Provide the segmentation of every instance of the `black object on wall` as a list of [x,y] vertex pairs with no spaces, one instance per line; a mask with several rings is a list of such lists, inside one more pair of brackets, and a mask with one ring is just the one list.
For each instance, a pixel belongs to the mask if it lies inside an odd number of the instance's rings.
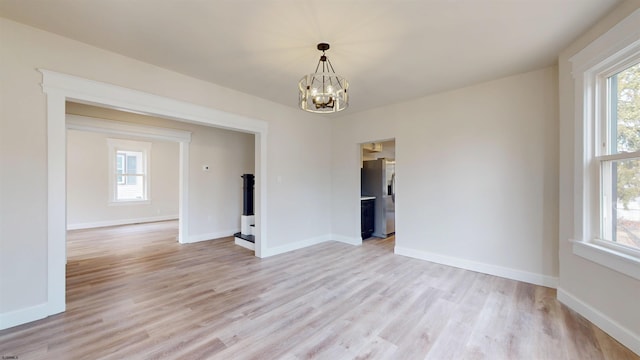
[[254,215],[254,186],[255,182],[253,174],[244,174],[241,176],[243,179],[243,215]]

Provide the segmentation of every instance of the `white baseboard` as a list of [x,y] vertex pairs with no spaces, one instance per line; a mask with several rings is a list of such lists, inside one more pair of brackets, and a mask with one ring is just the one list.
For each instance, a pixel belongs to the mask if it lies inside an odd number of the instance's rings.
[[640,355],[640,334],[636,334],[621,325],[601,312],[580,300],[572,294],[558,287],[557,292],[557,299],[568,307],[580,314],[625,346],[635,353]]
[[156,222],[161,221],[174,220],[178,219],[178,215],[167,215],[163,216],[147,217],[141,218],[129,219],[111,220],[85,223],[67,224],[67,230],[73,230],[94,228],[111,226],[124,225],[134,224],[139,223],[143,223]]
[[352,245],[362,245],[362,239],[359,237],[350,237],[342,235],[334,234],[331,235],[331,240],[332,240]]
[[418,250],[399,247],[396,246],[394,250],[395,254],[419,259],[455,267],[510,279],[520,281],[552,288],[556,288],[558,283],[558,278],[550,276],[509,268],[457,258],[447,256]]
[[243,247],[250,250],[255,250],[255,244],[249,241],[236,237],[235,238],[235,244],[239,246]]
[[262,258],[276,255],[300,249],[321,243],[331,240],[331,235],[325,235],[303,240],[288,244],[271,248],[267,248],[263,253]]
[[6,313],[0,314],[0,330],[2,330],[23,324],[45,318],[50,315],[52,315],[49,310],[49,307],[47,303],[41,304],[25,308]]
[[230,230],[226,230],[208,233],[194,235],[190,235],[185,243],[192,243],[196,242],[205,241],[232,236],[236,233],[240,231],[240,229],[232,229]]

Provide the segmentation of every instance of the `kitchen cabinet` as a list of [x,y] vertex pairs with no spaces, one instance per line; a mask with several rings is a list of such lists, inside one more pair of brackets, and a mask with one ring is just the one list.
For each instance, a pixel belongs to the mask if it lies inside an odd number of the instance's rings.
[[363,240],[368,238],[372,235],[374,231],[375,217],[375,197],[362,197],[361,200],[361,236]]

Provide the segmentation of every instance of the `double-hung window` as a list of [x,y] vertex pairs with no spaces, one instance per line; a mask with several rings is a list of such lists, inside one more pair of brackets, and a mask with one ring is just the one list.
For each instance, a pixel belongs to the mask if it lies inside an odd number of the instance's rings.
[[636,251],[640,250],[640,53],[630,59],[632,64],[625,62],[614,67],[609,73],[604,73],[599,77],[601,92],[599,101],[602,105],[602,112],[598,118],[600,145],[595,159],[600,169],[600,193],[601,199],[600,220],[601,224],[600,239],[621,246],[620,250],[627,248]]
[[612,73],[605,73],[600,76],[602,114],[599,118],[599,151],[595,158],[600,170],[600,192],[601,202],[600,217],[601,224],[600,239],[622,246],[620,249],[640,250],[640,53],[630,59],[632,64],[625,62],[613,68]]
[[108,139],[109,173],[109,202],[112,204],[140,203],[149,201],[149,160],[151,147],[151,143],[137,141],[118,139]]
[[574,208],[575,214],[574,243],[573,250],[575,254],[640,280],[640,29],[637,25],[640,21],[640,10],[639,9],[571,58],[575,90],[575,138],[576,146],[574,176],[575,195]]

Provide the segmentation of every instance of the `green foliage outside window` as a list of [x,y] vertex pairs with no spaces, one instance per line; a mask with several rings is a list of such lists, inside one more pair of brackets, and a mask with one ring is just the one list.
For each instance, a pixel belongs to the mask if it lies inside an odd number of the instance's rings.
[[[640,63],[616,74],[617,82],[617,147],[619,152],[631,152],[640,151]],[[628,209],[629,202],[640,197],[640,161],[629,161],[627,162],[621,162],[618,167],[617,188],[617,194],[625,209]]]

